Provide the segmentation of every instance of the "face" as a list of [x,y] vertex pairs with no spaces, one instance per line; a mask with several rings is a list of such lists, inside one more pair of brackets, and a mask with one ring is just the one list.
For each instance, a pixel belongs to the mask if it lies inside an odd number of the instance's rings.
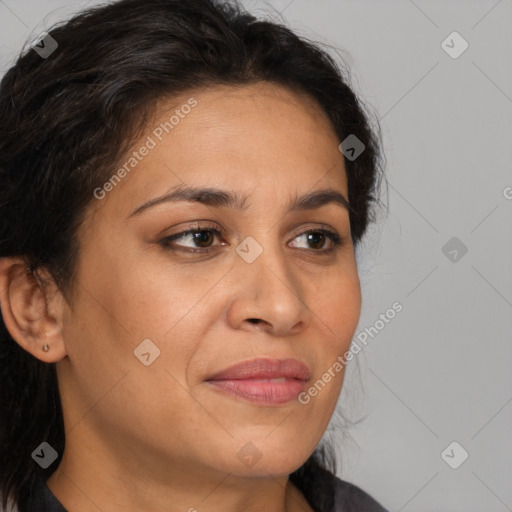
[[[71,451],[86,434],[90,450],[101,445],[121,458],[128,445],[141,468],[188,468],[200,475],[220,471],[240,475],[289,474],[303,464],[319,442],[333,413],[342,385],[343,371],[337,372],[307,404],[297,400],[298,389],[309,390],[348,348],[359,318],[361,302],[360,287],[350,231],[348,210],[336,200],[293,209],[289,207],[304,195],[328,189],[348,198],[346,174],[336,135],[325,114],[311,99],[275,85],[263,82],[241,87],[221,87],[197,91],[160,105],[152,123],[133,149],[136,159],[94,198],[79,233],[80,249],[72,306],[66,310],[63,334],[67,356],[57,364],[66,426],[66,447]],[[212,383],[209,379],[230,366],[257,358],[300,361],[308,370],[307,382],[291,379],[281,382]],[[201,195],[195,200],[179,199],[154,201],[176,191],[177,187],[215,188],[244,201],[242,205],[221,200],[228,196]]]

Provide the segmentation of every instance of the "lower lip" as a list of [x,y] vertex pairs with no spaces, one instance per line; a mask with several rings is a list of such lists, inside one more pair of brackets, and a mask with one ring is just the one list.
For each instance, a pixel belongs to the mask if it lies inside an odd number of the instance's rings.
[[236,380],[218,380],[206,381],[216,388],[232,396],[237,396],[249,401],[265,405],[280,405],[297,399],[298,395],[305,389],[305,381],[294,379],[290,379],[275,381],[268,379],[238,379]]

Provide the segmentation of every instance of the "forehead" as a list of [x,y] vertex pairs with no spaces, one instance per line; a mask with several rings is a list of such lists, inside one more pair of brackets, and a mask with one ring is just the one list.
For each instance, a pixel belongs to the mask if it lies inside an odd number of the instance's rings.
[[[277,84],[265,82],[240,86],[221,86],[192,92],[169,104],[160,103],[156,111],[155,125],[168,118],[170,113],[184,105],[193,96],[198,105],[180,123],[180,128],[172,131],[176,141],[184,143],[199,139],[203,144],[200,149],[217,148],[221,142],[223,149],[237,148],[248,152],[264,149],[266,144],[267,150],[260,157],[276,148],[283,149],[284,143],[306,144],[302,152],[306,153],[315,146],[320,152],[333,142],[336,148],[337,138],[332,125],[326,114],[316,101],[304,93],[296,92]],[[231,138],[235,134],[240,138]]]
[[161,194],[178,185],[215,186],[251,194],[251,204],[258,204],[258,190],[267,196],[260,199],[266,201],[269,193],[287,205],[290,197],[304,194],[314,188],[334,187],[346,193],[346,176],[343,157],[338,148],[339,142],[330,120],[314,99],[275,84],[260,82],[255,84],[240,86],[225,86],[191,91],[169,100],[159,102],[143,135],[123,159],[121,166],[134,159],[133,152],[141,153],[144,147],[148,148],[132,168],[125,166],[129,171],[107,196],[110,203],[121,201],[132,206]]

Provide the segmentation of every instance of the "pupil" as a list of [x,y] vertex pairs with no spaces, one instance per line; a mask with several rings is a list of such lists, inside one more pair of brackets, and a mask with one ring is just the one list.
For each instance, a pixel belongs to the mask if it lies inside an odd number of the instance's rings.
[[[321,233],[311,233],[308,235],[308,239],[311,241],[313,241],[313,243],[318,243],[318,237],[320,240],[320,246],[324,245],[321,243],[323,240],[324,235]],[[316,238],[316,242],[315,241]]]
[[195,233],[194,232],[194,237],[196,241],[196,242],[200,243],[207,242],[208,234],[209,236],[210,232],[206,230],[202,230]]

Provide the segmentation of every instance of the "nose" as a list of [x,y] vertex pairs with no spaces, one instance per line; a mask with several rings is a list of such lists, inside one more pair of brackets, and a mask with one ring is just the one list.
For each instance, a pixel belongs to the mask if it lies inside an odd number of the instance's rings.
[[249,263],[241,257],[236,260],[235,265],[231,273],[232,285],[232,296],[227,315],[228,321],[234,329],[259,330],[278,336],[288,336],[297,333],[307,327],[311,311],[305,302],[304,279],[300,279],[299,273],[294,271],[288,260],[290,256],[273,242],[267,240],[260,255],[253,261]]

